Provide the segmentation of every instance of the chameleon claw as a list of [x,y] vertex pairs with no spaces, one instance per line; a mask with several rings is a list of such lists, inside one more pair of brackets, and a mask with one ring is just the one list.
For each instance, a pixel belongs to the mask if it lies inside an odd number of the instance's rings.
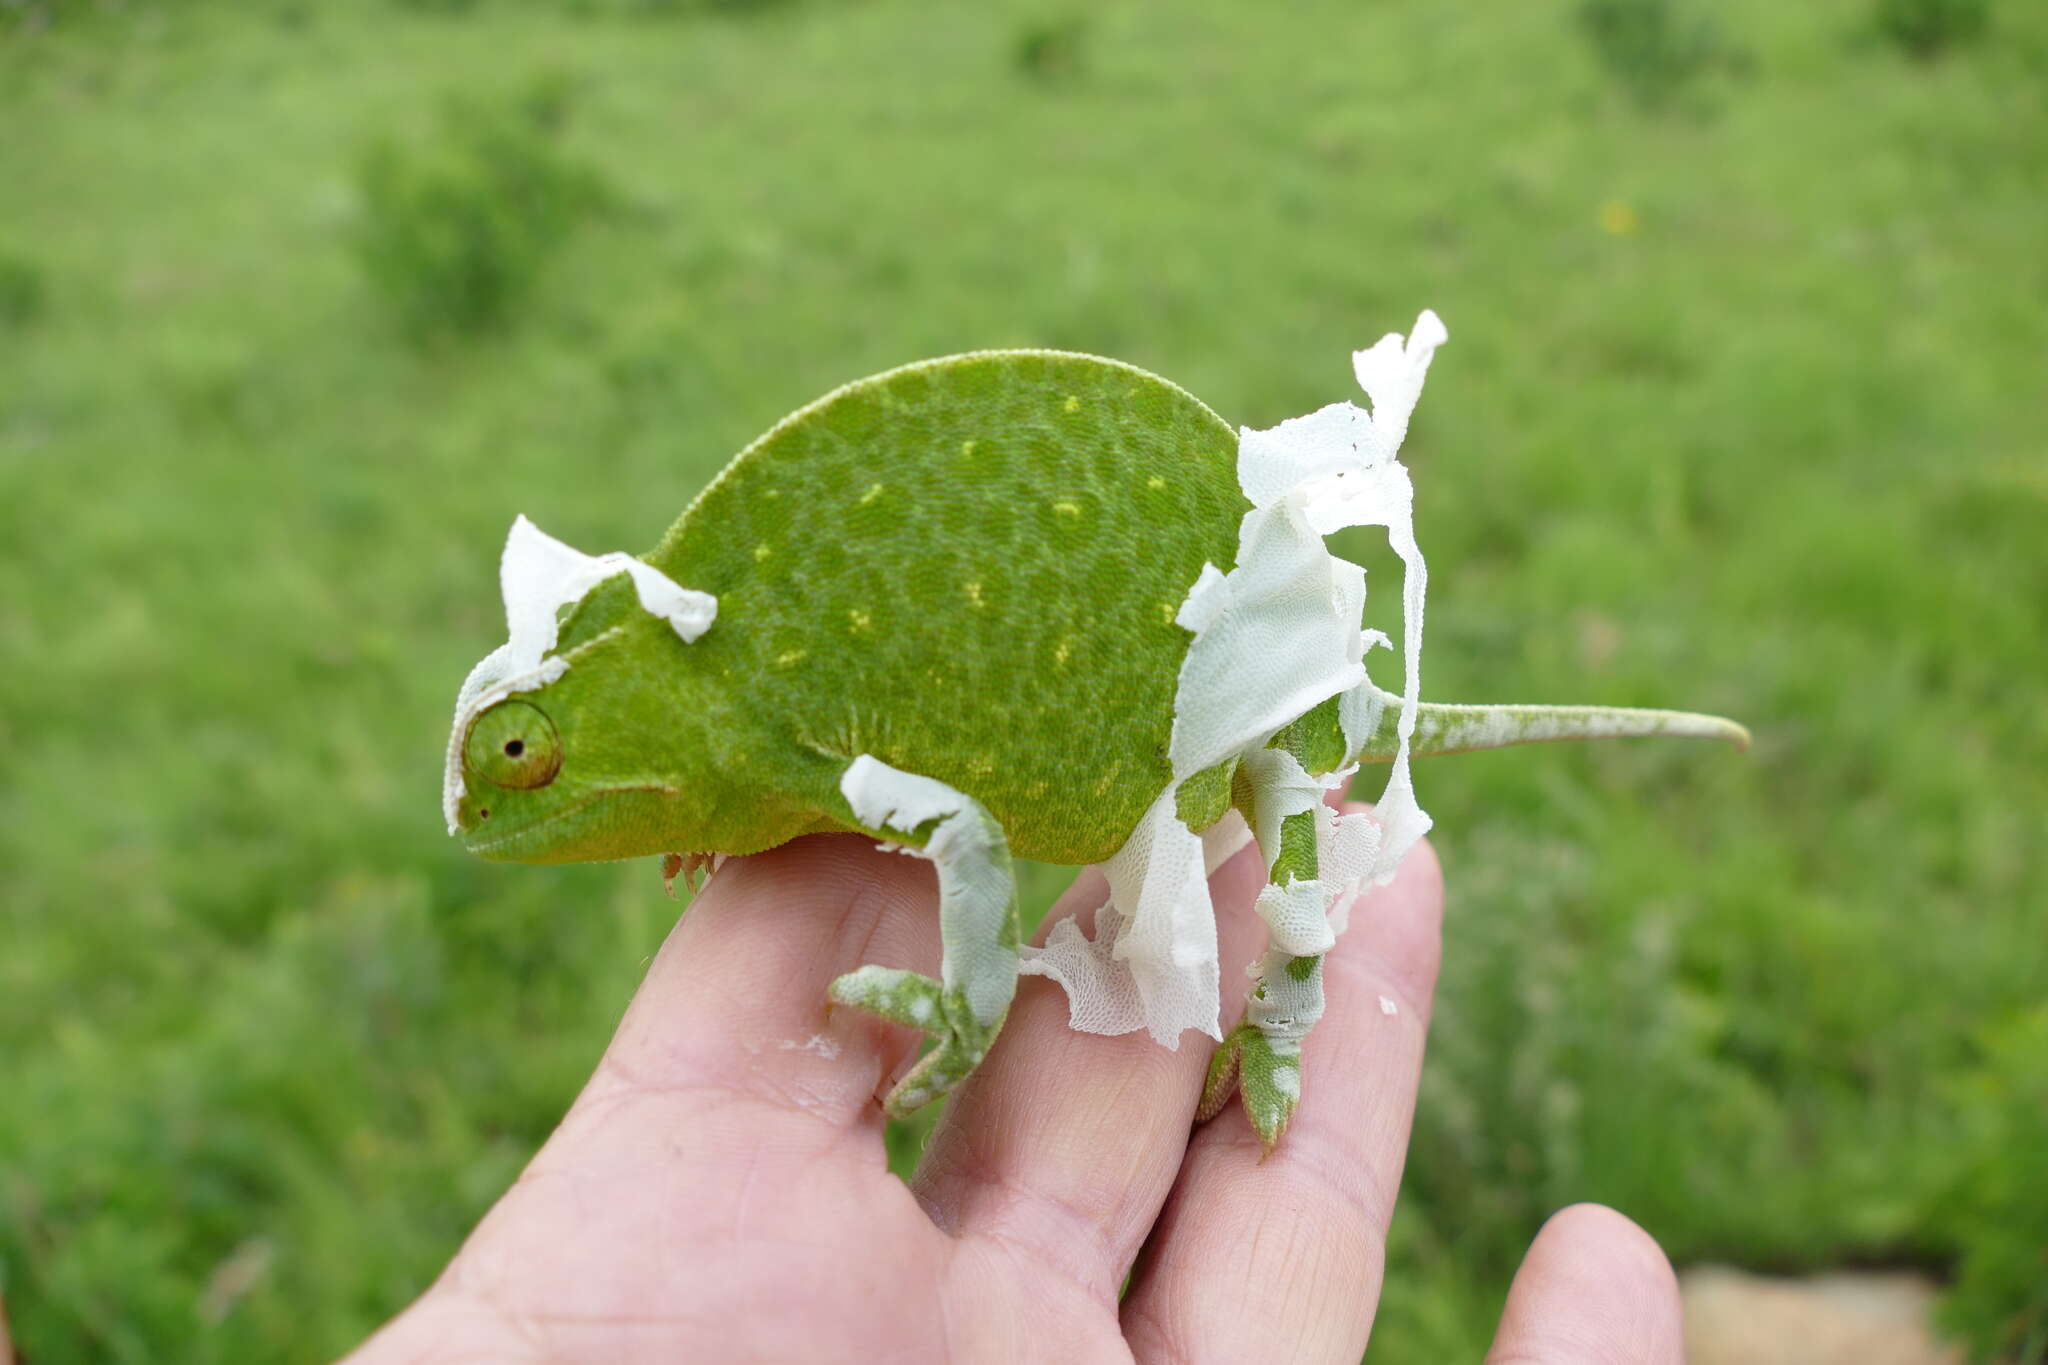
[[1248,1024],[1240,1024],[1228,1034],[1211,1057],[1202,1093],[1194,1118],[1197,1123],[1206,1122],[1221,1113],[1237,1090],[1238,1086],[1242,1048],[1246,1031],[1257,1032]]
[[676,899],[675,882],[680,877],[693,897],[703,883],[702,873],[713,865],[715,855],[699,852],[685,854],[670,852],[662,856],[661,873],[665,892],[671,900]]
[[1252,1127],[1259,1137],[1266,1156],[1271,1154],[1283,1136],[1301,1095],[1301,1072],[1298,1046],[1276,1045],[1253,1024],[1245,1023],[1232,1030],[1212,1058],[1196,1118],[1199,1123],[1215,1116],[1225,1108],[1233,1094],[1239,1095]]
[[889,1117],[903,1119],[933,1100],[945,1097],[981,1061],[1002,1023],[999,1017],[992,1026],[978,1023],[960,992],[947,990],[937,979],[912,972],[869,965],[836,978],[829,991],[831,1000],[922,1031],[937,1044],[896,1084],[882,1104]]

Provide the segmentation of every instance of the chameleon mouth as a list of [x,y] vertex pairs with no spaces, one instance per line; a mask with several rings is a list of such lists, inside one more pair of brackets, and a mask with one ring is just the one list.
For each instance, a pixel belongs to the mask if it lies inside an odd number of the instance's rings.
[[522,856],[536,852],[536,836],[582,813],[610,793],[597,790],[567,805],[512,828],[482,824],[460,836],[465,849],[479,856],[498,861],[523,861]]

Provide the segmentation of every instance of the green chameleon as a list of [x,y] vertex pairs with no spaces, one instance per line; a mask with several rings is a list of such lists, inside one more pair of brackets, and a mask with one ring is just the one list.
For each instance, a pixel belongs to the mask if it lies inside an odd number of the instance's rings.
[[[1323,1010],[1321,964],[1361,887],[1383,881],[1430,824],[1411,793],[1408,757],[1568,737],[1669,734],[1748,740],[1734,722],[1684,713],[1604,708],[1422,705],[1418,696],[1424,565],[1410,526],[1411,483],[1396,455],[1443,325],[1425,311],[1408,339],[1394,333],[1353,359],[1371,411],[1343,401],[1265,431],[1237,430],[1169,381],[1107,358],[1040,350],[986,351],[917,363],[845,386],[790,415],[734,458],[647,556],[585,556],[517,519],[501,565],[510,641],[476,666],[459,695],[443,798],[450,831],[486,859],[541,863],[665,856],[664,875],[822,831],[859,831],[936,865],[943,950],[940,978],[873,964],[837,979],[830,998],[924,1031],[934,1044],[884,1102],[899,1117],[946,1093],[985,1057],[1024,972],[1050,976],[1067,990],[1074,1027],[1107,1034],[1145,1028],[1170,1048],[1189,1027],[1220,1039],[1200,1112],[1211,1116],[1237,1091],[1269,1151],[1301,1099],[1300,1044]],[[1270,930],[1240,1025],[1222,1034],[1215,925],[1205,874],[1251,836],[1271,873],[1257,905]],[[1388,639],[1361,626],[1365,571],[1329,553],[1323,536],[1349,525],[1382,525],[1403,563],[1403,693],[1383,691],[1366,677],[1365,656]],[[1103,867],[1111,890],[1091,939],[1067,921],[1040,948],[1020,943],[1010,856]],[[1335,814],[1322,797],[1362,763],[1391,763],[1391,779],[1372,816]]]

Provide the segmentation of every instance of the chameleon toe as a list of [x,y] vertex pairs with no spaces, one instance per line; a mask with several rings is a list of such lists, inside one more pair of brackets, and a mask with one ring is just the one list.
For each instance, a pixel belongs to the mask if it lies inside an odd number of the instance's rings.
[[1196,1119],[1203,1122],[1221,1112],[1234,1093],[1240,1097],[1249,1120],[1268,1155],[1276,1148],[1299,1102],[1303,1085],[1298,1045],[1272,1042],[1255,1025],[1244,1023],[1231,1031],[1212,1059]]

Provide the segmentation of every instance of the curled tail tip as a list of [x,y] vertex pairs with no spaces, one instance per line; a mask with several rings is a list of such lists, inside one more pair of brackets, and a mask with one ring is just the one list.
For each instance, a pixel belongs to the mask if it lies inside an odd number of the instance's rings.
[[1729,743],[1738,753],[1750,750],[1754,742],[1752,732],[1741,723],[1724,716],[1703,713],[1682,712],[1673,714],[1675,723],[1661,730],[1645,731],[1651,734],[1659,733],[1679,737],[1719,740]]

